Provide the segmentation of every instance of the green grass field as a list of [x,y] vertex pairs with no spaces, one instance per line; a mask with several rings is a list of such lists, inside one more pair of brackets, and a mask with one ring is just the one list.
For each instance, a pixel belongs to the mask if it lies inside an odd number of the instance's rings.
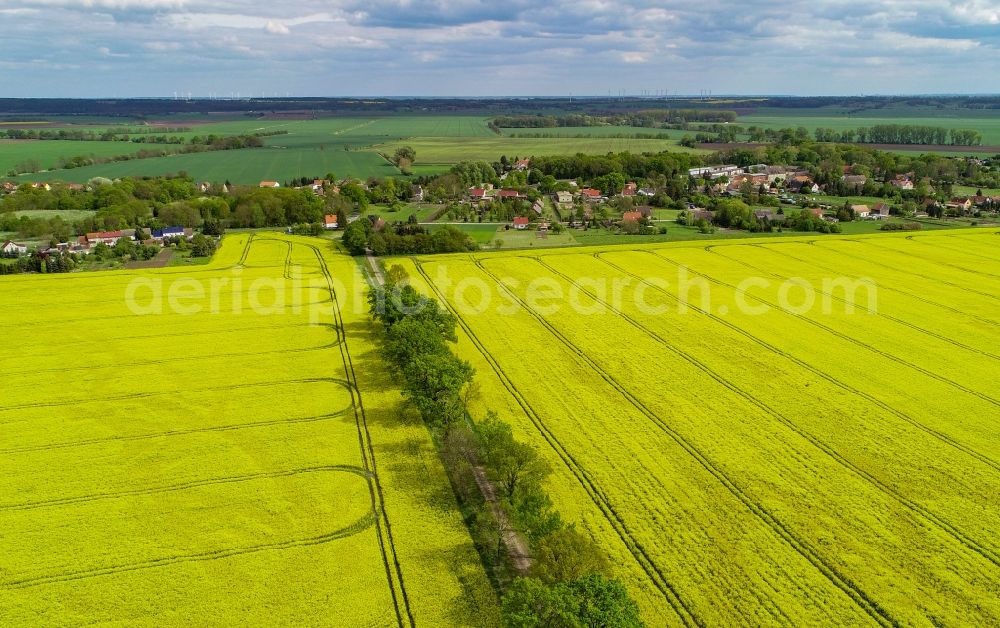
[[22,210],[14,213],[18,217],[26,216],[32,218],[50,218],[59,217],[66,221],[74,221],[90,217],[96,214],[96,211],[90,210]]

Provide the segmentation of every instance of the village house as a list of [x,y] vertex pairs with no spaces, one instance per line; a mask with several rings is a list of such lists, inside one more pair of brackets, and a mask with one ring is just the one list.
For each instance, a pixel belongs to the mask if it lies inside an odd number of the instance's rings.
[[900,175],[891,180],[890,184],[902,190],[910,190],[914,189],[914,185],[912,179],[908,176],[904,175]]
[[635,211],[639,213],[642,217],[648,219],[652,218],[652,209],[649,205],[639,206],[635,207]]
[[714,179],[722,176],[731,177],[744,171],[738,166],[730,164],[725,165],[697,167],[689,169],[688,173],[690,177],[699,178],[709,178]]
[[624,197],[634,197],[636,194],[638,189],[637,184],[633,182],[629,182],[624,185],[623,190],[621,195]]
[[964,213],[969,211],[971,209],[972,205],[971,199],[966,197],[954,197],[946,204],[946,208],[960,211]]
[[262,181],[258,184],[260,188],[280,188],[280,183],[276,181]]
[[469,196],[472,201],[480,201],[486,199],[486,194],[487,190],[484,188],[470,188],[468,192]]
[[755,217],[759,220],[773,221],[775,215],[773,211],[766,209],[760,209],[753,212]]
[[887,219],[890,215],[890,207],[888,204],[880,202],[875,204],[871,208],[871,212],[870,217],[874,219]]
[[714,218],[714,212],[709,210],[701,209],[695,209],[690,211],[690,218],[691,222],[702,220],[707,222],[711,222]]
[[518,230],[523,230],[527,229],[530,221],[527,217],[518,216],[513,218],[513,227]]
[[2,187],[3,191],[7,193],[14,193],[17,189],[17,185],[10,182],[3,182]]
[[845,185],[854,187],[859,188],[863,187],[867,182],[867,177],[863,175],[846,174],[840,178]]
[[528,169],[530,165],[530,159],[520,159],[515,162],[514,169],[518,171],[524,171]]
[[637,189],[637,194],[645,197],[651,197],[655,196],[655,189],[647,187]]
[[819,187],[816,183],[812,181],[810,177],[806,175],[794,175],[787,179],[785,184],[787,191],[805,194],[812,193],[816,193],[819,191]]
[[40,182],[31,183],[31,188],[36,189],[43,189],[46,191],[51,191],[51,187],[48,183]]
[[92,232],[86,234],[86,240],[89,246],[94,246],[98,244],[104,244],[108,246],[113,246],[126,235],[120,230],[118,231]]
[[151,237],[154,241],[161,242],[164,240],[175,238],[187,238],[189,234],[185,228],[180,226],[173,226],[158,230],[151,231]]
[[424,202],[424,191],[422,186],[415,184],[411,186],[411,201],[416,202]]
[[502,199],[523,199],[527,196],[521,192],[517,190],[504,188],[498,191],[497,196]]
[[0,248],[0,254],[10,257],[23,255],[27,253],[27,246],[22,244],[16,243],[10,240],[6,240]]
[[540,200],[536,200],[533,205],[532,208],[533,211],[540,216],[543,212],[544,208],[544,203]]
[[329,230],[333,229],[337,229],[339,225],[337,216],[334,214],[328,214],[324,216],[324,228]]
[[585,200],[596,201],[603,199],[603,195],[600,190],[592,188],[584,188],[580,190],[581,197]]
[[627,211],[623,213],[622,218],[623,222],[639,222],[643,215],[638,211]]
[[559,191],[555,193],[555,198],[556,202],[560,205],[571,205],[573,201],[573,196],[571,192],[565,191]]
[[864,219],[868,219],[871,214],[871,209],[867,205],[861,204],[857,204],[855,205],[851,205],[851,209],[854,214],[856,218]]

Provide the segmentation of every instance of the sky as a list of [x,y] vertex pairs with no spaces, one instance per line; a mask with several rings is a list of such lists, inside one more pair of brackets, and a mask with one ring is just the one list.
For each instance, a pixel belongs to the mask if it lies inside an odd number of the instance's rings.
[[0,97],[62,97],[243,96],[547,96],[627,94],[760,94],[827,95],[958,93],[997,93],[1000,89],[1000,0],[666,0],[658,2],[635,0],[295,0],[0,0]]

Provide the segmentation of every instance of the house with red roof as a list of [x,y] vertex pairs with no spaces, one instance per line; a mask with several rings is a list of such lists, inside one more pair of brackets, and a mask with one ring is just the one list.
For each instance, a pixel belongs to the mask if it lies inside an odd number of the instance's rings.
[[520,159],[515,162],[515,167],[514,165],[515,170],[519,171],[523,171],[527,170],[530,166],[530,159]]
[[258,184],[260,188],[280,188],[280,183],[276,181],[262,181]]
[[501,189],[497,194],[498,197],[504,199],[517,199],[526,198],[526,195],[517,190],[511,189]]
[[637,211],[627,211],[623,213],[622,222],[639,222],[643,216],[641,212]]
[[339,227],[337,215],[333,214],[328,214],[324,216],[324,228],[329,230],[336,229]]
[[580,190],[581,196],[586,200],[599,200],[604,197],[600,190],[592,188],[584,188]]
[[623,186],[622,196],[627,197],[632,197],[636,195],[638,187],[635,182],[628,182]]
[[99,244],[105,244],[108,246],[113,246],[126,235],[122,230],[114,231],[92,232],[86,234],[86,239],[90,247]]
[[516,216],[518,217],[514,217],[512,222],[515,229],[520,230],[528,229],[527,228],[530,222],[528,217]]

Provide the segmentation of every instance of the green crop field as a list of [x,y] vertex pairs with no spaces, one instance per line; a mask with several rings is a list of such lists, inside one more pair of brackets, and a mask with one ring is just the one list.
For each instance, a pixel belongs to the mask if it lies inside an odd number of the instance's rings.
[[515,156],[521,157],[583,153],[588,154],[600,154],[629,151],[635,153],[666,151],[689,152],[695,150],[682,147],[674,140],[639,139],[602,137],[574,138],[529,138],[495,136],[490,137],[464,139],[419,137],[377,146],[382,152],[391,153],[399,146],[408,145],[415,149],[417,157],[416,162],[418,166],[433,164],[452,164],[462,161],[482,160],[492,162],[505,155],[511,158]]
[[[652,625],[1000,625],[1000,444],[996,427],[1000,398],[997,370],[1000,341],[1000,244],[994,230],[973,230],[824,238],[806,237],[668,244],[426,257],[400,260],[418,287],[444,301],[460,320],[459,354],[473,363],[481,391],[475,411],[495,410],[546,456],[555,471],[547,485],[563,515],[578,521],[601,544]],[[830,280],[862,280],[875,289],[846,290]]]
[[352,259],[333,250],[329,241],[262,233],[229,235],[211,265],[197,267],[0,278],[7,352],[19,358],[3,362],[4,400],[0,415],[0,623],[6,626],[109,624],[136,626],[192,625],[494,625],[498,607],[425,426],[402,402],[378,355],[364,300],[364,280]]
[[[79,156],[110,157],[133,154],[144,148],[152,149],[173,150],[171,146],[147,146],[126,142],[74,141],[0,141],[0,177],[5,176],[7,172],[21,164],[32,161],[36,162],[41,169],[49,169],[57,167],[60,159],[67,159]],[[72,171],[59,171],[58,177],[70,181],[65,175]],[[41,178],[53,178],[53,174],[47,174]]]

